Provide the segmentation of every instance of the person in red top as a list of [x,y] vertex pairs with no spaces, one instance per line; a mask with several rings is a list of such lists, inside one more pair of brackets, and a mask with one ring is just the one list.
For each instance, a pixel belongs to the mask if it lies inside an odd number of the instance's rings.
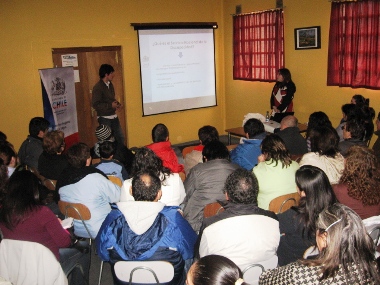
[[169,133],[168,129],[165,125],[160,123],[155,126],[152,130],[152,137],[153,143],[145,147],[149,148],[159,157],[160,157],[163,162],[163,166],[169,168],[172,172],[177,173],[185,171],[183,165],[178,163],[178,159],[175,152],[171,146],[169,139]]
[[37,177],[32,173],[23,169],[22,171],[16,171],[11,177],[5,190],[6,194],[2,202],[2,207],[0,213],[0,228],[4,237],[2,238],[26,241],[35,242],[39,243],[50,249],[60,263],[65,274],[76,264],[79,265],[72,272],[72,284],[87,284],[90,261],[90,254],[82,252],[75,248],[69,248],[71,245],[71,234],[63,228],[60,221],[49,208],[40,204],[39,195],[39,182]]

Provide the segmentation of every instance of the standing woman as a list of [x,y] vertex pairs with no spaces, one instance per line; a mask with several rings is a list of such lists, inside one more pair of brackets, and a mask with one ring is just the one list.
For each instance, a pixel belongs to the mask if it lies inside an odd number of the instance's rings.
[[281,122],[282,118],[288,115],[293,115],[294,113],[293,102],[294,94],[296,91],[296,87],[294,83],[291,78],[291,74],[289,70],[284,68],[278,70],[277,77],[277,81],[272,91],[271,95],[270,104],[272,111],[272,120],[279,122]]

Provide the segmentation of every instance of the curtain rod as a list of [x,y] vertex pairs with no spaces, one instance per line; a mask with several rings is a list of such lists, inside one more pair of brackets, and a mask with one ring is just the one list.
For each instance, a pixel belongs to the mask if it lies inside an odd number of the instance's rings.
[[276,8],[264,10],[257,11],[245,13],[237,14],[231,14],[231,16],[242,16],[255,14],[259,13],[268,12],[279,10],[282,10],[286,7],[284,6],[281,8]]

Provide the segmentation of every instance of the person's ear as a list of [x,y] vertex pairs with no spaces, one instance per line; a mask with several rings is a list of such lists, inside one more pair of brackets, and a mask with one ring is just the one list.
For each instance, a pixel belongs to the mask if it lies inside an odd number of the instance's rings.
[[131,196],[133,196],[132,185],[129,187],[129,192]]
[[157,195],[154,201],[155,202],[159,201],[161,199],[162,195],[162,190],[160,189],[157,193]]
[[245,133],[245,136],[248,140],[249,138],[249,134],[247,133]]
[[92,161],[91,155],[86,161],[86,166],[90,166],[91,164],[91,159]]
[[17,161],[15,157],[13,156],[12,155],[11,160],[9,164],[9,166],[14,167],[17,165]]
[[169,141],[169,136],[167,136],[165,140],[165,141]]
[[228,202],[229,199],[229,197],[226,191],[225,193],[225,197]]

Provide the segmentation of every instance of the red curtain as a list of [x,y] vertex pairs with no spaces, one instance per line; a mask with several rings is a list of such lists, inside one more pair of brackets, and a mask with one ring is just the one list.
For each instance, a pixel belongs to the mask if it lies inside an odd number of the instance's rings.
[[369,0],[357,2],[332,2],[329,41],[328,66],[328,72],[327,85],[334,86],[347,86],[357,88],[380,89],[380,1],[376,0]]
[[234,58],[233,79],[256,81],[265,81],[269,82],[276,81],[276,74],[278,69],[284,67],[284,27],[283,12],[280,8],[275,10],[265,11],[251,14],[237,15],[233,17]]

